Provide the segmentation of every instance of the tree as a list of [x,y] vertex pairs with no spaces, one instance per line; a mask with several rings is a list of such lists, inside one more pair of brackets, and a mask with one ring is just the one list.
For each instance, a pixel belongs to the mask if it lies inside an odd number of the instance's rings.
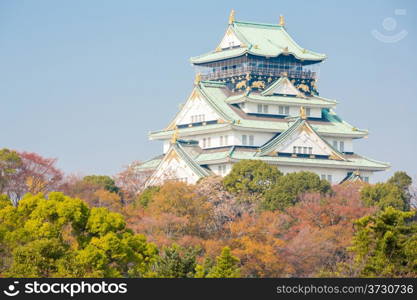
[[395,185],[401,189],[405,191],[407,191],[410,186],[412,183],[412,179],[406,172],[402,171],[396,171],[393,176],[389,178],[390,179],[386,182]]
[[157,277],[168,278],[193,278],[195,273],[196,265],[196,258],[200,250],[194,247],[181,247],[175,244],[164,248],[160,257],[157,263],[156,268]]
[[110,177],[105,175],[91,175],[83,177],[83,181],[86,183],[95,184],[110,192],[114,193],[118,193],[119,189],[116,185],[114,180]]
[[210,270],[207,274],[206,278],[240,278],[240,270],[238,266],[239,264],[239,259],[231,254],[231,251],[229,247],[224,247],[220,255],[216,259],[216,263]]
[[0,194],[6,193],[8,192],[7,188],[10,184],[11,179],[18,173],[21,166],[22,165],[22,161],[18,153],[15,151],[4,148],[0,150]]
[[271,212],[263,212],[259,215],[245,215],[233,222],[229,223],[226,227],[228,229],[230,237],[224,242],[233,249],[233,253],[240,259],[241,265],[241,274],[245,277],[285,277],[292,272],[291,266],[287,262],[284,253],[286,243],[281,237],[283,232],[282,227],[285,217],[278,212]]
[[278,178],[282,176],[282,174],[277,168],[259,160],[243,160],[235,164],[234,163],[232,170],[228,175],[224,177],[223,183],[227,191],[237,194],[262,194],[276,184]]
[[145,189],[137,196],[135,204],[136,206],[139,205],[142,207],[146,208],[152,200],[152,196],[153,197],[155,193],[159,192],[160,188],[159,186],[150,186]]
[[300,197],[300,201],[292,207],[287,208],[284,216],[280,217],[285,221],[282,226],[281,235],[285,242],[285,248],[283,252],[286,262],[292,266],[293,271],[289,276],[296,277],[314,277],[322,270],[333,271],[338,263],[343,263],[349,260],[349,254],[346,249],[350,244],[354,233],[352,223],[357,219],[375,212],[377,208],[371,207],[366,207],[360,199],[360,189],[362,185],[358,183],[351,183],[347,185],[335,185],[331,194],[324,196],[316,192],[307,193]]
[[3,271],[6,276],[19,277],[143,277],[156,276],[151,270],[157,259],[157,248],[152,244],[148,243],[143,235],[134,234],[126,226],[124,218],[119,214],[110,212],[105,208],[89,208],[82,200],[71,198],[60,193],[51,192],[47,200],[42,194],[34,195],[27,194],[19,203],[19,207],[7,206],[0,209],[0,245],[3,245],[3,251],[8,258],[8,263]]
[[[67,176],[63,184],[59,187],[59,191],[61,191],[65,194],[71,197],[79,198],[87,202],[90,206],[99,207],[105,207],[113,211],[117,212],[121,212],[123,208],[121,198],[119,193],[111,192],[108,190],[115,190],[111,187],[106,189],[103,180],[93,180],[97,178],[92,178],[85,180],[82,178],[75,176]],[[109,182],[107,178],[105,182]]]
[[183,234],[188,234],[200,236],[204,236],[207,234],[207,230],[212,224],[213,209],[211,204],[207,202],[205,197],[198,195],[195,191],[195,187],[181,182],[168,182],[160,187],[160,190],[153,195],[152,199],[147,208],[148,213],[157,218],[161,216],[164,218],[170,216],[174,216],[181,219],[181,223],[179,224],[184,230]]
[[317,174],[310,172],[303,171],[299,172],[289,173],[283,176],[279,177],[275,185],[265,193],[265,196],[261,204],[261,208],[267,210],[274,210],[278,209],[283,210],[293,205],[299,201],[299,198],[303,193],[313,191],[325,194],[331,190],[330,184],[325,180],[321,180]]
[[368,185],[363,188],[361,192],[361,197],[365,204],[369,206],[376,206],[380,208],[380,209],[384,209],[390,206],[402,210],[407,210],[409,206],[406,197],[403,190],[401,190],[398,186],[391,183],[378,183],[374,185]]
[[354,255],[354,264],[346,267],[348,269],[354,268],[350,271],[350,275],[365,277],[417,277],[417,223],[410,220],[416,212],[403,212],[392,207],[388,207],[372,216],[363,217],[355,222],[356,233],[353,239],[353,245],[349,249]]
[[396,186],[402,190],[403,192],[404,197],[405,201],[405,209],[408,210],[411,208],[412,204],[411,202],[412,198],[412,188],[411,190],[412,183],[412,179],[406,172],[402,171],[398,171],[394,173],[394,175],[386,182]]
[[7,193],[15,206],[17,205],[22,196],[27,193],[37,194],[38,193],[47,193],[56,190],[61,184],[63,174],[56,166],[57,159],[51,158],[45,158],[36,153],[24,152],[18,152],[21,162],[20,166],[18,170],[8,183]]
[[223,226],[227,223],[237,219],[245,213],[253,214],[255,211],[255,205],[247,201],[241,201],[242,196],[236,195],[227,191],[222,182],[223,178],[219,176],[210,176],[200,180],[196,186],[195,191],[200,197],[205,197],[208,202],[212,204],[213,208],[213,217],[214,221],[212,230],[213,232],[211,233],[222,232]]
[[138,161],[134,161],[123,169],[122,171],[115,176],[115,180],[117,187],[119,187],[125,204],[129,204],[135,201],[137,195],[142,192],[145,188],[145,183],[146,181],[152,173],[151,171],[138,171],[139,166],[143,163]]

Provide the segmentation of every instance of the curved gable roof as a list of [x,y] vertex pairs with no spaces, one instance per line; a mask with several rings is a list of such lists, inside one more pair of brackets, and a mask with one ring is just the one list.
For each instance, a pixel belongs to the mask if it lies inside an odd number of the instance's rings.
[[254,55],[268,57],[276,57],[280,55],[292,55],[299,60],[316,61],[322,61],[326,59],[326,55],[308,50],[298,45],[287,32],[284,26],[249,22],[234,21],[228,28],[226,32],[233,32],[241,43],[239,48],[235,48],[223,49],[219,47],[214,51],[198,56],[191,58],[191,62],[195,64],[199,64],[231,58],[240,56],[248,53]]

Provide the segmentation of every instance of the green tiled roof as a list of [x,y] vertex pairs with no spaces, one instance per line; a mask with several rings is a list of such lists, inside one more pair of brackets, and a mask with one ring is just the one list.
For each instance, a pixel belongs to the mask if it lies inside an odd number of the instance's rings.
[[[193,134],[197,132],[206,131],[210,131],[230,127],[230,124],[226,123],[220,123],[216,124],[209,124],[204,126],[200,126],[181,128],[179,130],[179,135],[182,136],[182,134],[189,134],[189,133]],[[149,133],[149,135],[152,139],[156,139],[160,137],[169,136],[170,136],[176,131],[174,130],[160,130],[158,131],[154,131]]]
[[155,157],[139,165],[136,169],[136,170],[140,171],[144,171],[149,170],[156,169],[159,164],[162,160],[164,156],[165,155],[161,155],[156,157]]
[[291,105],[292,104],[310,106],[308,105],[314,106],[327,107],[329,108],[335,106],[337,103],[337,101],[323,98],[322,97],[314,96],[306,98],[293,97],[289,97],[276,95],[264,96],[258,93],[251,93],[245,98],[251,101],[257,101],[257,102],[261,101],[279,104],[287,104]]
[[[289,128],[290,123],[283,121],[278,121],[257,119],[246,119],[238,115],[234,109],[227,102],[237,96],[229,96],[226,91],[228,89],[222,84],[202,81],[196,87],[204,97],[209,105],[228,123],[211,124],[203,126],[198,126],[183,128],[179,129],[179,133],[185,135],[192,134],[208,130],[224,129],[228,128],[265,130],[271,132],[282,132]],[[322,135],[348,135],[354,137],[362,137],[367,135],[367,131],[358,129],[349,124],[338,117],[332,109],[327,110],[323,110],[323,116],[328,122],[317,122],[311,124],[312,128]],[[270,96],[263,96],[259,94],[250,93],[247,99],[268,99],[272,101],[279,101],[283,98],[288,98],[290,97]],[[149,133],[151,138],[161,138],[168,137],[173,134],[174,130],[163,130]],[[289,98],[295,101],[306,103],[307,101],[316,101],[313,103],[328,103],[332,100],[316,97],[312,97],[311,100],[307,100],[300,98]]]
[[247,53],[248,53],[247,48],[238,48],[227,49],[220,51],[215,52],[217,51],[207,53],[199,56],[193,57],[190,60],[191,62],[196,64],[227,59],[237,57],[239,57]]
[[216,52],[212,52],[199,56],[191,58],[191,63],[198,64],[240,56],[247,53],[254,55],[268,57],[276,57],[284,53],[293,55],[298,59],[313,61],[321,61],[325,59],[326,55],[314,52],[300,47],[291,37],[283,26],[248,22],[241,22],[235,21],[230,25],[230,29],[234,32],[238,39],[248,47],[224,50]]
[[341,167],[352,170],[361,169],[378,171],[386,169],[391,166],[387,163],[376,161],[356,154],[354,155],[346,155],[346,160],[336,160],[316,158],[287,157],[275,156],[257,156],[257,151],[247,151],[239,149],[235,149],[230,155],[230,148],[225,148],[223,151],[211,152],[204,151],[195,159],[200,165],[209,164],[213,161],[216,161],[228,159],[236,160],[251,159],[261,160],[270,163],[286,165],[322,166],[335,167]]
[[271,95],[275,94],[272,92],[277,88],[281,86],[281,87],[286,85],[287,86],[290,88],[293,95],[302,96],[304,96],[304,94],[293,85],[286,76],[282,76],[277,80],[276,80],[269,85],[266,89],[261,92],[262,95]]
[[278,146],[284,142],[288,137],[298,129],[303,126],[306,126],[315,132],[313,133],[316,134],[333,152],[333,153],[341,159],[344,159],[343,154],[341,153],[318,135],[308,122],[309,121],[299,118],[291,125],[291,127],[265,144],[260,147],[257,156],[262,156],[267,154],[274,150]]
[[204,152],[199,155],[196,159],[199,163],[201,163],[205,161],[220,160],[228,159],[227,158],[229,155],[229,150],[227,151],[209,152],[204,151]]
[[[306,166],[311,165],[320,165],[332,167],[343,167],[351,169],[363,169],[380,170],[384,170],[388,168],[389,164],[374,161],[360,156],[354,157],[344,161],[325,159],[296,158],[288,157],[269,157],[266,156],[262,157],[255,157],[258,159],[273,163],[281,164],[298,165],[302,165]],[[247,155],[243,155],[238,152],[235,152],[232,158],[241,159],[247,159]]]

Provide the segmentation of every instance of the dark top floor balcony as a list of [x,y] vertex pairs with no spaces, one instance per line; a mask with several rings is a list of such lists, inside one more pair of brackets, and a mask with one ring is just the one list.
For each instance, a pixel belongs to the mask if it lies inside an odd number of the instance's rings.
[[200,73],[203,80],[215,80],[239,76],[247,74],[278,77],[285,73],[289,78],[313,80],[318,80],[319,67],[320,63],[314,63],[297,60],[292,56],[281,56],[274,58],[269,58],[246,55],[240,57],[219,61],[196,65],[195,66],[197,73]]

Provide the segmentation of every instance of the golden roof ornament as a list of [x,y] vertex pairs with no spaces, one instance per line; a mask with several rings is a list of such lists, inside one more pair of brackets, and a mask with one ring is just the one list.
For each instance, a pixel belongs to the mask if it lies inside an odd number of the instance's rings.
[[229,16],[229,25],[233,24],[233,23],[235,20],[235,13],[234,9],[232,9]]
[[174,144],[175,144],[178,139],[179,134],[178,133],[178,128],[177,126],[171,138],[171,143]]
[[302,105],[300,108],[300,118],[304,120],[308,117],[306,117],[306,112],[304,107]]
[[279,26],[285,26],[285,20],[283,15],[280,15],[279,20]]
[[194,84],[196,85],[201,82],[201,73],[197,73],[195,77]]

